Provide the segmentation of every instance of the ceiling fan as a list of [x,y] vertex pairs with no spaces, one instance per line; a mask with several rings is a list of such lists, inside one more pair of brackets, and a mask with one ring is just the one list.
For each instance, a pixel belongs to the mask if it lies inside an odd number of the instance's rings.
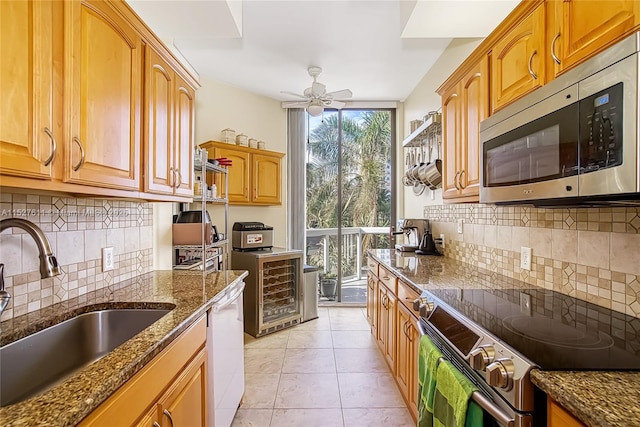
[[283,107],[304,107],[311,116],[318,116],[323,113],[324,108],[331,108],[342,109],[346,104],[338,100],[352,97],[352,92],[348,89],[331,92],[327,92],[325,85],[317,81],[317,78],[322,71],[322,68],[313,66],[308,68],[308,73],[313,79],[312,85],[304,90],[303,95],[288,91],[281,91],[281,93],[292,95],[305,100],[303,101],[286,101],[282,103]]

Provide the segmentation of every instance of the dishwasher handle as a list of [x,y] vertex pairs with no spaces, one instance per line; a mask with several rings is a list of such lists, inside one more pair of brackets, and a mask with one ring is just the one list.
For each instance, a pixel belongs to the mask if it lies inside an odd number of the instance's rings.
[[218,302],[213,305],[212,309],[214,312],[218,312],[234,302],[241,295],[244,290],[246,285],[243,280],[239,285],[234,288],[234,292],[229,296]]
[[[514,417],[512,417],[507,414],[493,402],[478,391],[474,391],[471,396],[471,399],[476,403],[497,422],[502,426],[508,427],[512,427],[516,425],[516,421]],[[416,322],[417,328],[421,336],[426,334],[426,330],[419,318]],[[441,357],[438,361],[438,363],[447,359]]]

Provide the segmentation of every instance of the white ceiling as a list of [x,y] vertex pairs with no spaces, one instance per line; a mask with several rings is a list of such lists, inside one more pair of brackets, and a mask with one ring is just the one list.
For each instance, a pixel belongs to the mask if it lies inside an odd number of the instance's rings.
[[311,65],[323,67],[323,72],[318,79],[331,91],[350,88],[356,101],[402,101],[408,96],[454,37],[485,37],[518,2],[511,0],[476,1],[440,0],[244,0],[127,0],[132,7],[163,40],[175,46],[203,79],[210,78],[279,100],[296,99],[279,92],[285,90],[300,93],[312,83],[306,69]]

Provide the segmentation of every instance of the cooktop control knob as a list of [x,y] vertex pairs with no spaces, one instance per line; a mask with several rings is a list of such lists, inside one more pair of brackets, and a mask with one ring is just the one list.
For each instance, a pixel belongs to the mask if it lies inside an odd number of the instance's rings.
[[419,297],[413,301],[413,307],[414,311],[419,311],[421,305],[427,302],[427,299],[424,297]]
[[515,367],[513,363],[510,359],[502,358],[504,359],[499,359],[489,364],[486,368],[486,379],[489,385],[494,387],[498,387],[508,391],[513,387],[513,378]]
[[470,352],[469,361],[470,364],[473,369],[484,371],[487,366],[494,361],[495,357],[495,348],[491,345],[485,345],[478,347]]
[[419,315],[424,318],[427,318],[433,310],[434,308],[434,303],[428,301],[420,305],[419,310]]

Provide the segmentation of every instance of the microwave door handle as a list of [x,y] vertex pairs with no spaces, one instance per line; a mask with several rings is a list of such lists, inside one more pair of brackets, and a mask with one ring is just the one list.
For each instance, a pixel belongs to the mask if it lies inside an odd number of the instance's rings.
[[[507,414],[490,400],[478,391],[472,393],[471,398],[476,403],[485,411],[495,419],[501,426],[508,427],[513,427],[515,424],[515,419]],[[415,323],[419,332],[420,336],[428,334],[427,333],[419,318]],[[438,363],[445,360],[444,358],[439,358]]]

